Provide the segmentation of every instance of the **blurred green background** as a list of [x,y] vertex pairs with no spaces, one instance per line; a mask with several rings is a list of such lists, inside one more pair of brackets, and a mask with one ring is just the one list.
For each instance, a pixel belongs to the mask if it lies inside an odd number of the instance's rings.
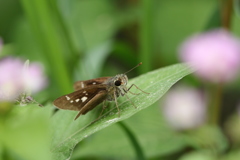
[[[54,99],[72,91],[72,84],[77,80],[84,80],[104,76],[113,76],[119,73],[123,73],[142,61],[142,66],[129,73],[130,78],[164,66],[179,63],[177,52],[178,48],[182,41],[192,34],[200,32],[210,28],[221,27],[219,7],[221,1],[213,0],[83,0],[0,0],[0,36],[3,40],[4,44],[1,57],[8,56],[20,57],[24,60],[37,61],[42,63],[49,80],[49,86],[33,97],[48,108],[42,109],[34,107],[30,110],[32,115],[25,116],[19,108],[15,111],[19,117],[14,121],[5,119],[1,124],[0,133],[0,159],[7,160],[20,160],[51,159],[48,147],[50,142],[49,123],[53,108],[51,104]],[[151,160],[160,159],[168,160],[177,159],[185,160],[212,159],[217,159],[214,153],[224,154],[223,159],[230,160],[240,156],[240,149],[227,147],[226,137],[216,127],[204,128],[203,132],[210,130],[212,135],[206,134],[201,135],[205,142],[193,139],[202,131],[195,131],[188,133],[179,133],[174,131],[167,125],[162,117],[159,102],[147,109],[124,121],[137,138],[147,158]],[[73,152],[72,160],[89,159],[134,159],[135,153],[126,135],[118,125],[113,125],[89,137],[80,143]],[[240,25],[238,9],[231,16],[231,30],[235,35],[240,36]],[[236,83],[229,86],[228,93],[239,93],[240,86]],[[197,86],[199,82],[190,77],[186,82]],[[240,7],[235,5],[235,10]]]

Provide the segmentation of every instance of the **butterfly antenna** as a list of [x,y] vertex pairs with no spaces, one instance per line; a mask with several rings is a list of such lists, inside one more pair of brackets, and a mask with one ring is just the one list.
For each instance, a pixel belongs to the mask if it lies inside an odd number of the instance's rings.
[[139,66],[143,64],[142,63],[141,61],[140,63],[131,69],[124,73],[125,74],[126,74]]

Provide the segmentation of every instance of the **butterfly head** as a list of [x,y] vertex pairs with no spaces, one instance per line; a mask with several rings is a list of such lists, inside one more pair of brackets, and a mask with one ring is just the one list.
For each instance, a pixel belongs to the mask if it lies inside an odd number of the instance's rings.
[[119,74],[115,76],[110,78],[105,82],[107,87],[108,93],[108,95],[107,100],[112,101],[116,100],[115,99],[114,95],[116,95],[116,97],[123,96],[124,96],[125,93],[127,93],[127,87],[128,77],[124,74]]
[[128,81],[128,77],[124,74],[119,74],[115,76],[113,80],[115,86],[117,87],[122,86],[126,86]]
[[113,88],[117,89],[124,90],[124,92],[127,92],[127,90],[126,86],[128,82],[128,78],[126,74],[142,64],[142,62],[139,63],[139,64],[123,74],[119,74],[115,76],[110,78],[106,81],[105,80],[105,84],[106,84],[110,87],[108,88]]

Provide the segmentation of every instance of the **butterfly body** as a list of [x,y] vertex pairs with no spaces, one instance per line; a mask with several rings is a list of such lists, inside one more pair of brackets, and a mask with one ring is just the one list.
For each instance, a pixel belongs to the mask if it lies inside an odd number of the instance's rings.
[[[81,115],[85,114],[96,107],[98,105],[103,102],[108,101],[115,101],[116,107],[117,107],[119,116],[120,116],[120,110],[118,106],[117,99],[120,96],[126,96],[130,100],[126,94],[129,92],[132,94],[136,95],[138,94],[133,93],[129,91],[132,86],[134,86],[138,89],[147,94],[149,94],[139,89],[136,85],[132,84],[129,88],[127,88],[128,78],[126,74],[119,74],[113,77],[103,77],[82,81],[78,81],[74,83],[74,89],[75,91],[69,94],[60,97],[56,99],[53,103],[57,108],[62,109],[70,110],[79,111],[78,115],[75,118],[75,120]],[[130,70],[128,72],[140,65],[143,63],[139,63],[139,64]],[[136,108],[132,102],[130,101],[133,105]]]
[[57,108],[62,109],[72,110],[79,111],[79,113],[76,117],[75,119],[77,119],[80,115],[84,115],[85,114],[100,104],[104,101],[116,101],[117,97],[122,96],[126,94],[128,90],[126,86],[128,81],[127,75],[123,74],[119,74],[113,77],[104,77],[83,81],[79,81],[75,82],[74,86],[75,92],[62,96],[55,100],[53,103]]

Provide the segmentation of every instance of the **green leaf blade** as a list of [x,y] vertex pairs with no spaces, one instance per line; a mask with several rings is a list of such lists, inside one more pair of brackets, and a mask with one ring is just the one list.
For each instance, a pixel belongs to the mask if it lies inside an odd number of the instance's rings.
[[[118,117],[118,111],[116,107],[114,107],[104,114],[102,115],[100,119],[91,122],[91,120],[94,120],[92,114],[89,114],[85,116],[81,116],[78,120],[71,123],[71,121],[77,113],[70,114],[66,111],[60,111],[54,117],[53,121],[57,122],[64,117],[65,123],[61,124],[61,126],[58,126],[58,123],[53,123],[53,128],[55,132],[53,141],[52,146],[53,159],[66,159],[70,157],[74,148],[76,144],[83,140],[85,138],[98,131],[115,123],[123,120],[128,118],[141,110],[146,108],[154,103],[166,93],[170,88],[174,84],[182,78],[187,75],[193,72],[193,71],[188,65],[184,64],[178,64],[168,67],[162,68],[142,75],[133,79],[129,80],[129,85],[134,84],[136,85],[144,91],[151,94],[142,93],[138,95],[128,95],[131,102],[124,97],[118,99],[118,105],[121,111],[121,115],[122,116]],[[132,93],[137,93],[140,91],[136,89],[131,89]],[[133,108],[132,102],[136,107],[138,108]]]

